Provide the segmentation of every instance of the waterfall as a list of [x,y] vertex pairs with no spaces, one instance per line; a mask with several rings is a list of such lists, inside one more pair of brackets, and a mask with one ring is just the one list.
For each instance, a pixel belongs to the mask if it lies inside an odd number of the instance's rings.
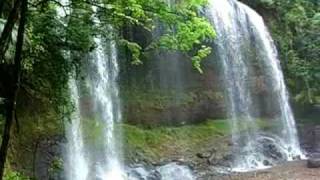
[[69,81],[69,86],[70,90],[71,100],[73,102],[74,110],[72,114],[71,115],[70,122],[68,121],[66,126],[67,132],[67,137],[68,141],[67,148],[67,164],[66,162],[67,178],[69,180],[86,180],[88,175],[89,170],[85,156],[84,149],[83,137],[81,127],[81,123],[79,105],[79,95],[77,86],[74,77],[71,77]]
[[[236,171],[245,171],[263,168],[273,165],[282,160],[293,160],[298,157],[303,155],[300,149],[295,122],[289,103],[288,95],[280,65],[276,48],[272,39],[263,21],[262,17],[249,7],[235,0],[210,0],[210,4],[206,11],[206,15],[211,21],[217,32],[217,37],[215,45],[216,52],[221,65],[222,76],[226,91],[226,99],[232,132],[232,138],[234,151],[236,155],[232,168]],[[262,129],[260,121],[263,121],[272,127]],[[259,120],[264,114],[268,114],[267,118]]]
[[[91,120],[102,125],[103,152],[91,152],[85,141],[86,135],[82,126],[84,117],[80,113],[81,106],[80,97],[80,83],[78,87],[74,72],[70,77],[69,85],[71,100],[74,106],[74,110],[69,121],[66,122],[67,148],[65,168],[66,172],[66,179],[71,180],[85,180],[89,179],[112,180],[121,180],[125,179],[125,175],[119,159],[121,151],[119,147],[121,143],[119,143],[120,138],[119,131],[115,132],[115,123],[119,122],[121,118],[119,95],[117,81],[119,70],[117,59],[117,50],[116,43],[111,40],[106,40],[100,34],[93,38],[97,47],[89,56],[89,68],[85,79],[87,79],[94,107],[95,118]],[[63,24],[67,26],[64,17],[71,12],[66,11],[61,8],[57,8],[57,13]],[[93,16],[93,21],[98,25],[100,22],[98,18]],[[61,0],[61,4],[68,5],[69,0]],[[93,8],[95,14],[98,10]],[[64,52],[65,55],[70,53]]]
[[[64,164],[66,172],[66,180],[86,180],[88,177],[89,169],[84,148],[83,134],[82,129],[81,123],[80,102],[79,92],[75,76],[76,76],[75,71],[70,74],[68,85],[70,97],[70,100],[73,106],[73,110],[70,116],[70,119],[66,120],[65,126],[67,142],[66,147],[66,153],[65,157],[66,163]],[[57,10],[57,14],[62,24],[63,24],[66,28],[67,24],[65,20],[66,15],[70,13],[69,8],[64,9],[60,7]],[[69,5],[69,0],[59,0],[60,3],[65,6]],[[65,58],[70,58],[70,52],[62,51]]]
[[[116,44],[114,40],[108,40],[100,34],[93,38],[96,45],[95,50],[91,53],[90,58],[88,76],[88,80],[91,91],[91,95],[93,98],[94,109],[97,119],[102,125],[103,146],[102,159],[96,159],[96,178],[103,180],[124,180],[126,175],[124,170],[120,161],[121,147],[120,149],[121,131],[115,132],[116,124],[121,121],[121,116],[119,92],[117,81],[119,69]],[[101,23],[99,18],[95,16],[92,16],[93,21],[96,25],[100,25]],[[110,32],[109,35],[112,34],[113,30],[111,26],[105,28],[106,32]],[[93,12],[97,13],[97,8],[92,6]]]
[[[119,147],[121,143],[119,143],[120,139],[119,130],[115,134],[115,129],[116,123],[120,121],[121,117],[117,79],[119,69],[117,61],[117,51],[115,42],[111,41],[104,41],[101,36],[93,38],[97,46],[97,47],[89,56],[89,65],[87,79],[93,103],[93,113],[95,114],[95,118],[90,120],[102,126],[102,132],[101,136],[103,147],[94,147],[91,150],[83,140],[87,134],[83,134],[81,124],[83,118],[80,114],[79,106],[80,108],[78,89],[75,79],[71,78],[70,82],[71,98],[74,103],[75,110],[71,118],[71,124],[67,126],[67,134],[68,142],[67,147],[68,151],[67,156],[68,161],[66,169],[67,173],[67,180],[83,180],[95,178],[101,180],[122,180],[126,178],[120,160],[120,155],[121,151]],[[85,159],[84,155],[87,150],[87,156]],[[91,133],[98,130],[94,129],[93,128]],[[98,151],[102,148],[102,152]],[[90,163],[90,170],[88,167]]]
[[102,121],[103,128],[104,150],[104,159],[97,164],[98,178],[105,180],[120,180],[124,179],[124,172],[119,159],[121,151],[119,147],[119,133],[115,134],[115,124],[121,120],[121,116],[119,98],[119,92],[117,83],[117,79],[119,71],[119,68],[117,60],[117,51],[115,41],[104,41],[102,37],[96,37],[94,40],[97,46],[96,50],[91,54],[91,69],[89,73],[89,81],[94,102],[95,110],[98,115],[98,119]]

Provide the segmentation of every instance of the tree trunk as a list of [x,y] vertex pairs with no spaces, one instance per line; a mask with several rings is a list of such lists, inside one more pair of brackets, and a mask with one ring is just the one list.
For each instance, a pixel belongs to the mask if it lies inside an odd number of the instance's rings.
[[[0,41],[0,61],[3,57],[4,58],[5,53],[7,48],[7,44],[8,40],[12,33],[14,26],[14,25],[18,18],[18,12],[21,2],[21,0],[15,0],[13,9],[11,11],[8,18],[7,17],[7,21],[1,34]],[[0,0],[2,1],[4,0]]]
[[10,98],[7,106],[7,110],[5,126],[2,138],[2,142],[0,150],[0,178],[3,179],[4,170],[5,166],[7,153],[9,144],[11,127],[15,116],[16,110],[16,104],[19,91],[20,87],[21,75],[21,69],[22,51],[24,39],[25,26],[26,22],[28,0],[22,0],[22,3],[20,15],[20,21],[19,25],[18,32],[16,47],[14,62],[15,64],[14,76],[15,86],[12,94]]
[[0,3],[0,19],[2,16],[2,14],[4,6],[6,0],[1,0]]
[[33,178],[37,179],[36,178],[36,169],[37,155],[40,142],[39,138],[38,137],[35,143],[35,146],[33,150]]

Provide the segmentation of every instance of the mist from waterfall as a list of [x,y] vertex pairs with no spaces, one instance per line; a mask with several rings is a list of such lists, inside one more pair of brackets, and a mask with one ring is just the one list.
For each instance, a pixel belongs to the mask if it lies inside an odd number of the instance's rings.
[[[206,14],[212,22],[217,32],[217,37],[215,45],[216,53],[221,65],[222,76],[226,91],[226,99],[232,132],[232,139],[235,157],[232,167],[233,171],[246,171],[268,167],[273,165],[283,160],[293,160],[298,157],[303,155],[300,149],[295,122],[289,103],[288,95],[280,65],[276,48],[272,39],[263,21],[262,17],[253,10],[242,3],[235,0],[209,0],[210,4],[207,10]],[[262,129],[260,120],[272,126],[268,129]],[[263,120],[258,119],[264,114],[268,114],[268,118]],[[261,92],[257,92],[258,87],[262,89]]]

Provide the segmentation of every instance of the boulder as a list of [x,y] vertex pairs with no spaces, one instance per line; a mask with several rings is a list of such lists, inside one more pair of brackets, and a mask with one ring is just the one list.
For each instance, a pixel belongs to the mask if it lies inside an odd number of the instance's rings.
[[147,180],[161,180],[161,174],[157,171],[153,171],[148,175]]
[[197,153],[196,155],[197,157],[202,159],[206,159],[211,157],[212,153],[208,152],[204,152],[202,153]]
[[308,160],[307,163],[307,167],[310,168],[320,168],[320,158],[312,158]]

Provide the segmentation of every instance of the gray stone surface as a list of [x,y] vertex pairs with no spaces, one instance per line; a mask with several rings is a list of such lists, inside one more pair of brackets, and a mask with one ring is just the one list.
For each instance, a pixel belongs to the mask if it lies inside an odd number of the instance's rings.
[[312,158],[308,160],[307,163],[307,167],[310,168],[320,168],[320,158]]

